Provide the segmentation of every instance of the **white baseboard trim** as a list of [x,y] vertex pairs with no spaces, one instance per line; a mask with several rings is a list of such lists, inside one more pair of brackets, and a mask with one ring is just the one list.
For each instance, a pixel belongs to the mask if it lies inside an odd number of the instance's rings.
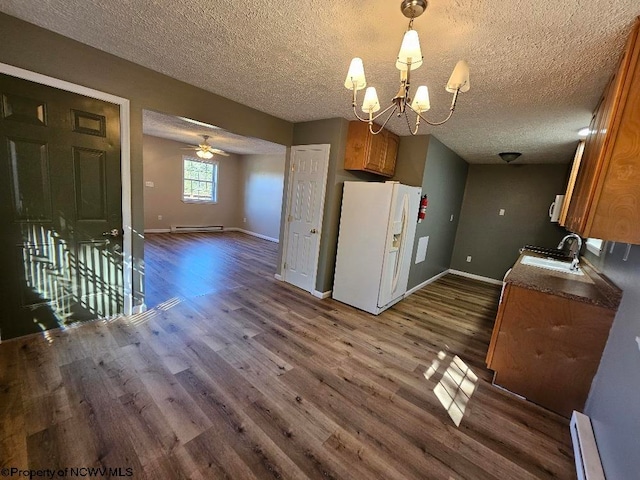
[[284,281],[284,279],[282,275],[277,273],[275,275],[274,273],[274,278],[279,281]]
[[237,231],[243,233],[260,238],[266,240],[276,243],[279,243],[279,239],[254,232],[246,230],[241,228],[233,227],[223,229],[226,231]]
[[314,290],[311,292],[314,297],[321,299],[325,299],[330,297],[332,293],[332,290],[327,291],[323,292],[317,291],[318,290]]
[[449,273],[456,275],[465,277],[477,280],[496,285],[503,285],[503,281],[466,272],[452,269],[450,268]]
[[605,480],[605,476],[591,422],[589,417],[579,412],[574,411],[571,418],[570,429],[576,466],[577,476],[579,480]]
[[426,286],[431,283],[435,281],[449,273],[448,269],[430,278],[418,285],[414,287],[408,291],[404,294],[404,298],[405,298]]
[[171,231],[171,230],[167,228],[168,229],[144,229],[144,233],[170,233]]

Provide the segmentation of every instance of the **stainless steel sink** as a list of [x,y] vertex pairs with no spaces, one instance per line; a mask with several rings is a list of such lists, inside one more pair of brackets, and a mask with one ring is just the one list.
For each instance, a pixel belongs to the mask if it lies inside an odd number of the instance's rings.
[[565,262],[556,260],[525,255],[521,260],[521,264],[549,270],[557,271],[575,275],[584,275],[583,271],[578,266],[578,270],[570,270],[571,262]]

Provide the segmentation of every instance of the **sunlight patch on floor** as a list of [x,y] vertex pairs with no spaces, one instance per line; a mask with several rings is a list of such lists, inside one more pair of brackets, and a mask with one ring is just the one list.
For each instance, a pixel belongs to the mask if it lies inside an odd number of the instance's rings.
[[436,373],[439,368],[441,363],[440,362],[444,360],[446,358],[446,354],[444,351],[440,351],[437,356],[437,357],[438,358],[433,360],[431,365],[428,369],[424,374],[425,378],[428,380]]
[[[478,378],[475,374],[458,356],[454,356],[448,367],[444,372],[440,380],[433,390],[434,393],[456,426],[459,427],[461,423],[468,404],[477,386]],[[431,379],[446,358],[445,352],[440,351],[436,359],[433,360],[431,366],[425,371],[424,376],[427,380]]]

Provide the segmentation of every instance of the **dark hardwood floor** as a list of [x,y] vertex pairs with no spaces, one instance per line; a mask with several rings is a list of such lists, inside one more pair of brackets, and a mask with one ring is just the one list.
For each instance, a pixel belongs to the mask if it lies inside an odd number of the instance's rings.
[[575,478],[567,420],[490,386],[491,373],[483,366],[500,289],[494,286],[449,274],[376,317],[329,299],[321,300],[274,279],[276,245],[238,233],[151,236],[147,253],[147,285],[159,306],[142,314],[0,343],[0,467],[39,468],[89,467],[132,468],[134,478],[260,479],[269,478],[370,479],[494,479]]
[[160,234],[145,234],[145,303],[150,309],[174,297],[188,298],[249,284],[256,279],[273,279],[276,268],[278,244],[266,241],[238,232],[226,232],[222,233]]

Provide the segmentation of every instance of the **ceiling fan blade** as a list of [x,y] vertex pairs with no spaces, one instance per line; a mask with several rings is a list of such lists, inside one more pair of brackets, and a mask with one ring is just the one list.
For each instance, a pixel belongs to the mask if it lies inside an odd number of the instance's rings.
[[210,150],[212,153],[224,156],[229,156],[229,153],[226,152],[222,150],[215,148],[210,149]]

